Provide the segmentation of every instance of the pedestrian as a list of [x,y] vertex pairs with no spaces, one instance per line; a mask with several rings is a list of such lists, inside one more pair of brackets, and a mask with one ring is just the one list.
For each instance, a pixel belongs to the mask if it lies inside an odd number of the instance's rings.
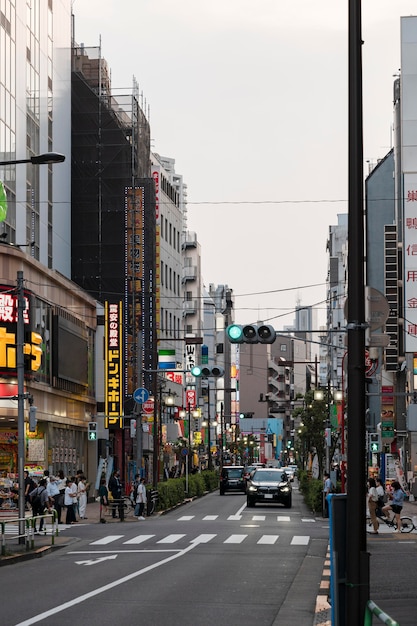
[[100,522],[105,524],[104,514],[107,510],[108,504],[108,491],[105,478],[100,479],[100,485],[98,493],[100,500]]
[[404,501],[404,493],[399,482],[394,480],[391,485],[392,491],[389,495],[390,503],[384,506],[382,509],[383,514],[390,520],[390,516],[389,512],[392,510],[395,516],[395,520],[397,528],[395,532],[401,533],[401,521],[400,516]]
[[121,502],[122,490],[122,484],[120,480],[120,472],[117,470],[115,470],[112,475],[109,481],[109,489],[111,493],[112,497],[116,502],[113,502],[112,509],[112,517],[115,518],[116,516],[116,508],[118,508],[120,513]]
[[[73,524],[77,522],[76,519],[74,505],[77,495],[76,486],[74,482],[74,478],[72,477],[67,479],[67,485],[65,491],[64,499],[64,503],[67,509],[66,520],[66,524]],[[75,491],[73,490],[75,485]]]
[[381,518],[382,514],[382,509],[385,503],[385,492],[384,485],[381,478],[377,477],[378,478],[375,478],[376,485],[376,489],[378,496],[377,506],[376,511],[376,516]]
[[330,474],[326,471],[324,474],[324,484],[323,488],[324,500],[325,509],[324,514],[325,512],[324,517],[328,517],[329,515],[329,510],[328,506],[327,495],[331,494],[333,491],[333,484],[330,478]]
[[147,496],[145,482],[145,478],[141,478],[138,487],[137,491],[136,504],[134,515],[141,521],[145,521],[144,513],[145,505],[147,501]]
[[50,476],[49,484],[48,482],[47,486],[47,490],[51,506],[55,509],[56,513],[56,517],[59,524],[61,517],[61,498],[58,486],[58,481],[54,476]]
[[30,495],[29,497],[30,492],[34,490],[37,486],[34,480],[30,477],[29,473],[26,469],[24,472],[24,477],[25,499],[25,509],[27,510],[29,509],[30,499]]
[[373,526],[373,531],[370,531],[371,534],[378,534],[379,524],[377,519],[376,512],[378,500],[378,495],[376,487],[376,480],[372,477],[368,479],[368,491],[367,495],[368,501],[368,506],[369,512]]
[[60,511],[57,510],[58,516],[58,522],[59,524],[63,523],[62,520],[62,510],[64,507],[64,500],[66,484],[66,480],[67,480],[63,471],[64,470],[59,470],[57,476],[57,483],[59,490],[60,496],[59,501],[60,507]]
[[86,512],[87,500],[86,479],[84,475],[80,475],[77,486],[78,507],[79,515],[80,519],[87,519],[85,514]]
[[[30,494],[32,505],[32,513],[34,518],[34,530],[35,534],[39,534],[43,530],[44,524],[44,520],[43,514],[46,507],[49,512],[51,508],[50,505],[48,493],[46,488],[47,484],[46,479],[42,478],[39,483],[39,486],[34,489]],[[37,532],[36,527],[36,518],[40,516],[40,520],[39,533]]]

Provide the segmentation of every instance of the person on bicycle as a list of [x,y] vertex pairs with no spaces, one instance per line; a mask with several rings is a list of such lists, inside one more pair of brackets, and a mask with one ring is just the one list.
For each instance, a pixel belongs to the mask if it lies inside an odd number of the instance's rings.
[[400,516],[404,501],[404,493],[399,482],[394,480],[391,485],[392,491],[389,495],[390,503],[386,505],[382,508],[382,511],[387,518],[389,518],[389,511],[392,510],[395,516],[395,520],[397,528],[395,532],[400,533],[401,531],[401,523]]

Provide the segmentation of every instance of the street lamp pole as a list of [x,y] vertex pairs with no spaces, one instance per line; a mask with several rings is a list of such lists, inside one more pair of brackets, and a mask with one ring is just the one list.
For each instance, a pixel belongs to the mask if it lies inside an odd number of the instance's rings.
[[31,157],[26,159],[14,160],[0,161],[0,166],[11,165],[16,165],[30,163],[35,164],[33,165],[50,164],[64,162],[65,160],[65,155],[59,153],[49,152],[38,155],[35,155]]
[[18,502],[19,524],[19,543],[25,543],[25,494],[24,473],[25,451],[25,433],[24,410],[24,400],[25,396],[24,387],[24,315],[25,303],[23,291],[23,271],[17,271],[17,318],[16,341],[16,361],[18,392],[17,396],[18,420]]

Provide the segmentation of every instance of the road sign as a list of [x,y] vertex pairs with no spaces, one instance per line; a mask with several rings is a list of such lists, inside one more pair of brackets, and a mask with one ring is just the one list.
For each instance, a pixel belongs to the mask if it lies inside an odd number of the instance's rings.
[[133,396],[134,400],[138,403],[142,404],[146,402],[149,398],[149,391],[145,388],[138,388],[134,391]]
[[153,414],[154,412],[154,401],[153,399],[149,399],[142,404],[142,409],[144,413],[149,414]]
[[181,455],[183,456],[187,456],[188,454],[188,450],[187,448],[183,448],[181,451]]

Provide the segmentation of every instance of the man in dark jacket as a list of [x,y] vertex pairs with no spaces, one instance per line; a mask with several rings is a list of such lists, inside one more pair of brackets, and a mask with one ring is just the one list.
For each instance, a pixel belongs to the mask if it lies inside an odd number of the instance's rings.
[[[113,472],[113,473],[109,481],[109,489],[112,495],[113,499],[117,501],[119,513],[120,518],[123,519],[123,509],[121,501],[122,495],[122,484],[120,480],[120,472],[117,470]],[[112,508],[112,517],[115,518],[116,516],[116,507],[114,502]]]
[[[30,492],[30,497],[32,505],[32,513],[34,517],[43,515],[45,509],[51,510],[49,495],[46,487],[47,483],[46,479],[41,479],[38,486],[34,490]],[[43,529],[44,525],[44,518],[41,516],[40,521],[39,533],[41,533]],[[34,532],[38,535],[36,528],[36,518],[34,521]]]

